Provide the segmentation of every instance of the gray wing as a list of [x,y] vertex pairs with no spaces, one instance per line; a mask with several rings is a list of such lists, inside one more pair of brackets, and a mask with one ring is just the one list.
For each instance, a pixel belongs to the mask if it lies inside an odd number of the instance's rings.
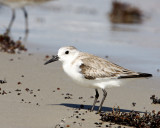
[[106,60],[95,56],[91,57],[89,57],[81,59],[82,60],[82,64],[80,65],[81,71],[81,72],[87,80],[88,79],[105,78],[131,78],[135,77],[139,75],[139,73],[129,70],[117,65]]

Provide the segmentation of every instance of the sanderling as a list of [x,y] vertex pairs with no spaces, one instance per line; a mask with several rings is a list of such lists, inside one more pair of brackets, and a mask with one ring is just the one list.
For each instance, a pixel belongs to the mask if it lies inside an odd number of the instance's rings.
[[86,53],[78,51],[75,47],[71,46],[67,47],[63,47],[59,49],[58,54],[51,59],[45,63],[45,65],[52,62],[57,61],[61,61],[63,65],[62,65],[64,70],[70,77],[81,85],[86,86],[84,87],[94,88],[96,92],[95,99],[91,110],[92,112],[99,96],[98,90],[99,88],[102,89],[103,93],[103,97],[99,107],[98,112],[100,112],[102,108],[103,103],[107,95],[105,88],[116,87],[120,86],[120,82],[122,79],[135,78],[146,77],[150,77],[153,75],[152,74],[136,72],[129,70],[111,62],[99,57]]
[[28,29],[28,16],[27,12],[25,8],[26,5],[30,5],[42,3],[47,1],[51,1],[49,0],[0,0],[0,4],[6,5],[7,6],[11,8],[12,10],[12,17],[8,27],[6,30],[5,34],[8,35],[10,32],[10,30],[15,18],[15,9],[17,8],[21,8],[23,10],[25,19],[26,30],[25,31],[26,37],[27,35],[29,30]]

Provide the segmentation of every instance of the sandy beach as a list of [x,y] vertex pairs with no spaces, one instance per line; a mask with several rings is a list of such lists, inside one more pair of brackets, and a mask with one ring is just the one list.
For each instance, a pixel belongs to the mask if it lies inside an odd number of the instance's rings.
[[[132,1],[128,0],[121,0],[142,10],[144,21],[140,24],[112,24],[109,19],[109,14],[111,10],[112,0],[104,0],[100,1],[94,0],[90,1],[82,0],[61,0],[53,1],[52,0],[43,4],[30,6],[25,7],[28,13],[28,22],[29,32],[28,39],[22,43],[25,45],[28,50],[27,52],[19,54],[9,54],[0,52],[0,128],[64,128],[68,127],[75,128],[84,128],[107,127],[120,128],[119,126],[109,122],[103,122],[100,115],[95,113],[100,103],[100,102],[96,104],[95,111],[91,112],[88,110],[92,106],[95,94],[95,90],[79,86],[75,83],[66,75],[62,69],[61,63],[57,62],[46,65],[43,64],[51,58],[46,55],[50,56],[57,53],[58,49],[63,46],[74,46],[81,51],[87,52],[108,59],[108,60],[128,69],[141,72],[154,74],[152,78],[134,79],[123,84],[121,87],[106,89],[108,93],[107,97],[103,105],[102,111],[107,112],[112,111],[113,107],[117,108],[119,106],[121,112],[129,112],[133,110],[137,111],[141,113],[154,111],[159,112],[160,104],[152,104],[151,96],[154,95],[160,99],[160,49],[160,24],[160,14],[159,1],[155,0],[152,1],[148,0],[136,0]],[[20,39],[22,41],[25,35],[25,24],[23,14],[21,9],[16,9],[16,18],[12,27],[10,35],[11,49],[13,43],[12,39],[16,41]],[[6,32],[12,13],[9,7],[0,5],[0,34]],[[101,101],[103,93],[99,88],[100,99]]]
[[[48,65],[43,65],[45,61],[49,59],[43,54],[32,54],[26,53],[13,55],[2,53],[0,55],[1,64],[0,69],[0,80],[6,79],[7,83],[0,84],[0,99],[1,103],[0,108],[0,126],[4,128],[50,128],[59,127],[58,124],[63,127],[71,127],[75,128],[79,127],[83,127],[91,128],[96,127],[96,122],[102,122],[99,115],[95,112],[89,112],[88,110],[91,106],[93,102],[95,93],[93,89],[86,88],[78,86],[63,72],[60,62],[53,63]],[[103,111],[111,111],[114,106],[116,107],[119,106],[121,111],[127,112],[133,110],[142,112],[155,110],[156,112],[159,111],[159,105],[154,105],[150,99],[151,95],[156,94],[154,95],[159,96],[160,91],[158,88],[160,80],[155,77],[148,79],[140,79],[134,80],[123,86],[122,87],[107,89],[108,95],[106,100],[103,106]],[[110,123],[103,122],[102,127],[110,126]],[[102,91],[99,90],[100,96],[100,101],[102,97]],[[132,104],[134,101],[136,104],[134,107]],[[98,109],[98,102],[95,109]],[[115,127],[120,125],[111,125]],[[83,109],[79,110],[80,106]]]

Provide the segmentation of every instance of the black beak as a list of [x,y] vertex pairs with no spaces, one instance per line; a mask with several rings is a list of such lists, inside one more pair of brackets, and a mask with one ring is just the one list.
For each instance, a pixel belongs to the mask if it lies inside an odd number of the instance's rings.
[[44,65],[51,63],[52,62],[60,60],[59,59],[58,55],[56,55],[51,57],[53,58],[44,63]]

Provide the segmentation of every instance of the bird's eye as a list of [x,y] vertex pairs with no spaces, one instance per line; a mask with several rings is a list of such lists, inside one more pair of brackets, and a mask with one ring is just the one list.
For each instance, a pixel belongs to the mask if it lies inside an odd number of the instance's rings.
[[65,54],[69,54],[69,51],[66,51]]

